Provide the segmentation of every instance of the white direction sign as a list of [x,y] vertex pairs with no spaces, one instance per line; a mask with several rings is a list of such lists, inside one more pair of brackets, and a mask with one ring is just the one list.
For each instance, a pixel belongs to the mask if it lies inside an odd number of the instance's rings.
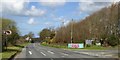
[[7,35],[11,35],[12,33],[12,31],[11,30],[7,30],[3,32]]

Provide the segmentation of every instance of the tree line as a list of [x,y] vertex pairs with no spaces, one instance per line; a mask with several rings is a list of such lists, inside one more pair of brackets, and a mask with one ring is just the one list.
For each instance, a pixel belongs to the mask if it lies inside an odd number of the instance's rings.
[[[1,27],[1,32],[2,36],[1,34],[2,39],[1,40],[2,46],[2,50],[4,50],[6,44],[9,45],[14,45],[17,39],[19,39],[20,35],[19,37],[19,32],[16,26],[16,23],[13,21],[9,19],[1,18],[0,17],[1,24],[2,22],[0,29]],[[12,31],[12,34],[11,35],[7,35],[6,36],[5,31],[8,30]]]
[[[34,35],[32,32],[29,33],[23,36],[20,35],[20,31],[18,29],[16,25],[16,22],[10,19],[2,18],[0,18],[0,23],[3,23],[1,24],[0,25],[0,33],[1,33],[0,37],[1,39],[0,40],[2,51],[5,51],[6,49],[6,47],[11,46],[15,46],[26,42],[30,42],[26,40],[27,37],[31,38],[31,40]],[[9,30],[13,33],[11,35],[7,35],[6,36],[5,31]]]
[[[74,19],[66,26],[63,26],[59,28],[55,29],[55,33],[56,31],[54,38],[52,39],[56,40],[52,43],[70,43],[71,41],[71,31],[72,33],[72,37],[73,43],[82,43],[80,42],[84,43],[86,39],[90,39],[92,40],[101,42],[105,47],[106,44],[106,46],[110,45],[111,46],[115,46],[119,44],[118,42],[120,41],[120,11],[119,13],[120,9],[120,2],[116,3],[111,5],[111,6],[100,9],[102,10],[97,11],[92,14],[88,16],[84,19],[80,20],[79,22],[75,22]],[[40,35],[41,39],[43,36],[41,36],[42,34]],[[47,32],[44,33],[47,34]]]

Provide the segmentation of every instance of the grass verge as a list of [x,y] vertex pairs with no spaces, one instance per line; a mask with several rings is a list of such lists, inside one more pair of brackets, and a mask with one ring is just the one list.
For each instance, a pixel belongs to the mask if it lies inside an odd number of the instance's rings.
[[108,47],[96,46],[94,45],[90,47],[80,48],[68,48],[66,43],[66,45],[62,44],[64,45],[54,44],[42,44],[40,45],[47,46],[56,48],[60,48],[68,50],[107,50],[114,49],[118,49],[118,46],[114,47]]
[[12,57],[12,56],[18,52],[20,52],[24,46],[28,45],[30,43],[23,43],[25,44],[14,45],[16,46],[7,47],[7,50],[1,53],[2,55],[2,60],[8,59]]
[[57,48],[67,48],[67,46],[60,45],[50,44],[42,44],[40,45],[47,46]]

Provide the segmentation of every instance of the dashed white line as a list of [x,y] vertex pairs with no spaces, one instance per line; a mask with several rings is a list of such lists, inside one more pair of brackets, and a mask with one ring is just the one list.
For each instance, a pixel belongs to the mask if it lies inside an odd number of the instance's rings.
[[51,60],[53,60],[52,57]]
[[54,54],[54,52],[48,51],[46,51],[52,54]]
[[68,56],[68,54],[64,53],[61,54]]
[[35,44],[33,44],[34,46],[35,48]]
[[64,57],[66,56],[62,56],[60,57]]
[[32,53],[30,50],[29,52],[30,56]]
[[46,56],[46,54],[42,52],[40,53],[45,56]]
[[110,57],[114,55],[104,55]]

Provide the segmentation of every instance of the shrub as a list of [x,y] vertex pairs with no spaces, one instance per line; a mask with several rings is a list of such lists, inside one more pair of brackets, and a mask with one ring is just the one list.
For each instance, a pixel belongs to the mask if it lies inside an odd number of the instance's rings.
[[118,45],[118,41],[119,41],[118,37],[114,36],[116,35],[111,35],[110,37],[109,35],[108,42],[109,45],[114,47],[114,46]]
[[90,44],[86,44],[86,47],[90,47],[91,45]]
[[46,42],[42,42],[42,44],[46,44]]

